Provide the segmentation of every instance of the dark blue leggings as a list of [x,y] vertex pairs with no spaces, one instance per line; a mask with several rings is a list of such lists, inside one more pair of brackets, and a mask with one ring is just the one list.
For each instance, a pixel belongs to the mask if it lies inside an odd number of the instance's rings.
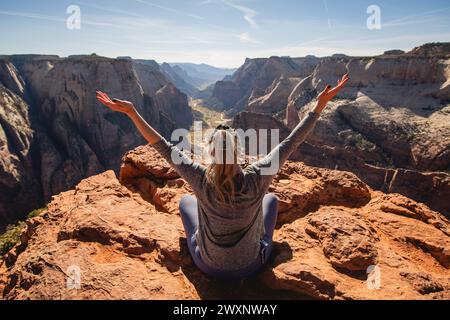
[[246,277],[260,270],[262,266],[266,263],[270,255],[273,245],[272,239],[277,219],[278,207],[278,200],[274,194],[267,194],[263,199],[262,207],[265,233],[262,239],[260,254],[254,263],[244,269],[235,271],[223,271],[212,268],[205,264],[202,259],[196,241],[195,234],[198,228],[198,220],[197,201],[196,197],[189,195],[184,196],[180,201],[179,207],[182,221],[185,231],[189,250],[194,262],[199,269],[210,276],[222,278],[241,278]]

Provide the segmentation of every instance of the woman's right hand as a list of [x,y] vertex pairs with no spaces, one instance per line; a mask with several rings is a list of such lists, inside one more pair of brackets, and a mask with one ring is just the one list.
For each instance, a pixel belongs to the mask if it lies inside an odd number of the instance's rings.
[[134,105],[131,102],[117,99],[110,99],[110,98],[107,94],[100,91],[96,91],[96,96],[97,100],[112,110],[116,112],[120,112],[129,115],[135,111]]

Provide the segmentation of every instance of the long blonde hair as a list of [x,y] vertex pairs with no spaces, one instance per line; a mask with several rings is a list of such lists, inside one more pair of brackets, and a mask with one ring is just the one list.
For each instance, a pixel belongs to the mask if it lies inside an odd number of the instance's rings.
[[236,192],[235,187],[235,182],[234,178],[238,168],[238,138],[235,132],[226,127],[220,126],[215,131],[211,137],[208,144],[208,153],[211,159],[211,161],[207,168],[206,177],[208,183],[216,193],[219,201],[223,204],[233,206]]

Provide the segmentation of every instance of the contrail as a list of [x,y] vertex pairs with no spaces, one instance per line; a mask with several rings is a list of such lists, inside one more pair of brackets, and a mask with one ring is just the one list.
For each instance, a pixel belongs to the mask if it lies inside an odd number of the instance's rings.
[[80,1],[70,1],[70,0],[67,2],[71,2],[80,6],[84,6],[89,7],[100,10],[104,11],[118,14],[122,15],[126,15],[134,17],[145,18],[144,16],[140,15],[130,12],[117,9],[116,9],[109,7],[98,5],[93,4]]
[[332,28],[331,23],[329,12],[327,0],[323,0],[325,8],[327,14],[328,26],[330,30]]
[[[0,15],[4,15],[27,18],[43,20],[54,22],[64,22],[67,20],[66,19],[58,17],[45,15],[34,13],[26,12],[12,11],[0,10]],[[104,22],[100,22],[92,21],[84,19],[83,24],[103,27],[124,28],[130,28],[129,26],[111,23]]]
[[158,4],[149,1],[141,0],[134,0],[142,4],[144,4],[150,6],[169,12],[177,14],[183,15],[196,19],[200,20],[204,20],[204,18],[200,16],[193,14],[188,13],[177,10],[170,7],[168,7]]
[[258,25],[254,19],[257,14],[257,12],[251,8],[240,5],[228,0],[222,0],[222,2],[226,5],[235,9],[243,13],[244,13],[244,20],[253,28],[258,28]]

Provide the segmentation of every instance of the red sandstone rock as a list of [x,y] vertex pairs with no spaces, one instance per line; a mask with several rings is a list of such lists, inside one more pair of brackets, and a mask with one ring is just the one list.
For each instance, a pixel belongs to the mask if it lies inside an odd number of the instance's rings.
[[[450,223],[440,214],[417,202],[396,194],[385,194],[371,189],[351,173],[310,167],[302,164],[289,162],[284,166],[271,187],[280,199],[279,222],[274,236],[275,244],[273,256],[262,272],[242,282],[220,281],[207,277],[195,268],[189,255],[177,208],[180,195],[190,192],[190,188],[174,172],[148,145],[132,151],[125,156],[121,172],[122,185],[111,171],[83,180],[75,189],[57,195],[41,215],[28,221],[20,244],[10,251],[0,269],[0,287],[4,299],[189,299],[258,298],[377,299],[450,299]],[[67,289],[67,268],[75,265],[81,269],[81,289]],[[379,271],[380,281],[368,281],[367,268]]]

